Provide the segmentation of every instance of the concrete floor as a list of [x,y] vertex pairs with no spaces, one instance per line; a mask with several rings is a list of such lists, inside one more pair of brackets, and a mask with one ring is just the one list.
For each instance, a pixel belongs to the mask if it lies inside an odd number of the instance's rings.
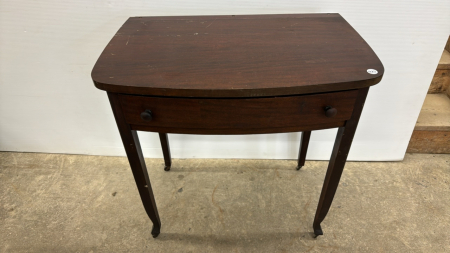
[[295,160],[244,160],[174,159],[172,171],[164,172],[162,159],[146,159],[162,223],[162,230],[159,238],[153,239],[150,232],[152,226],[143,209],[126,157],[113,157],[2,152],[0,158],[0,252],[450,252],[450,155],[407,154],[403,162],[348,162],[336,196],[328,215],[322,224],[325,235],[314,239],[312,235],[312,224],[326,168],[327,162],[308,161],[302,171],[295,171]]

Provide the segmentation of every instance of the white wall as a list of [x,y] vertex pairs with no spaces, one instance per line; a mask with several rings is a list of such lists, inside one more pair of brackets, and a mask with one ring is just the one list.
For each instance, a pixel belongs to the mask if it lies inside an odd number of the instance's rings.
[[[125,155],[105,92],[96,89],[90,78],[90,72],[97,58],[110,39],[129,16],[297,13],[319,13],[336,12],[341,14],[362,36],[372,47],[384,64],[385,74],[381,83],[371,88],[349,158],[353,160],[402,160],[415,123],[446,40],[450,32],[450,1],[372,1],[262,0],[230,1],[208,0],[184,1],[178,0],[104,1],[73,0],[69,1],[52,0],[30,1],[0,0],[0,150],[105,155]],[[284,134],[237,136],[215,136],[169,135],[173,157],[265,158],[294,159],[297,155],[300,135],[296,133]],[[336,130],[313,131],[308,159],[329,159]],[[140,133],[142,146],[146,157],[162,157],[156,133]]]

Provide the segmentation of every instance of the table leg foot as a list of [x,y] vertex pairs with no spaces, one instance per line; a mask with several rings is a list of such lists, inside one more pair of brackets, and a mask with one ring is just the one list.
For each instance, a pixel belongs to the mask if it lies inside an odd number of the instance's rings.
[[316,225],[318,226],[313,226],[314,232],[314,236],[315,234],[314,238],[316,238],[320,235],[323,235],[323,233],[322,229],[320,225]]
[[158,226],[153,225],[153,227],[151,233],[154,239],[155,238],[160,234],[160,227]]
[[165,166],[164,169],[166,171],[170,171],[171,166]]
[[303,166],[298,166],[297,165],[296,170],[300,170]]

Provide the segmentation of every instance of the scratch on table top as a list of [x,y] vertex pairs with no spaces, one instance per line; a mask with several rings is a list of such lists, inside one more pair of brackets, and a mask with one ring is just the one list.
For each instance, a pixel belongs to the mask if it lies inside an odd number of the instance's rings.
[[126,44],[127,46],[131,35],[129,35],[127,40]]
[[212,25],[212,23],[217,19],[215,19],[207,26],[205,27],[207,28]]

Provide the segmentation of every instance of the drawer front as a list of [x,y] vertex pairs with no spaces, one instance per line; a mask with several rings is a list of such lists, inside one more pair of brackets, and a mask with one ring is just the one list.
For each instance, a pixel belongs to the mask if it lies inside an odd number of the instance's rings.
[[[309,95],[283,97],[230,99],[180,98],[173,98],[127,95],[119,95],[122,108],[127,123],[138,126],[144,126],[150,131],[187,133],[191,131],[175,130],[176,129],[213,129],[218,133],[227,133],[227,129],[234,129],[237,134],[240,128],[244,134],[246,129],[276,129],[287,128],[292,129],[301,126],[317,126],[322,125],[330,127],[342,125],[346,120],[350,119],[358,90]],[[337,110],[336,116],[327,117],[325,107],[331,107]],[[145,120],[141,118],[141,113],[147,110],[151,111],[151,119]],[[133,127],[140,131],[139,127]]]

